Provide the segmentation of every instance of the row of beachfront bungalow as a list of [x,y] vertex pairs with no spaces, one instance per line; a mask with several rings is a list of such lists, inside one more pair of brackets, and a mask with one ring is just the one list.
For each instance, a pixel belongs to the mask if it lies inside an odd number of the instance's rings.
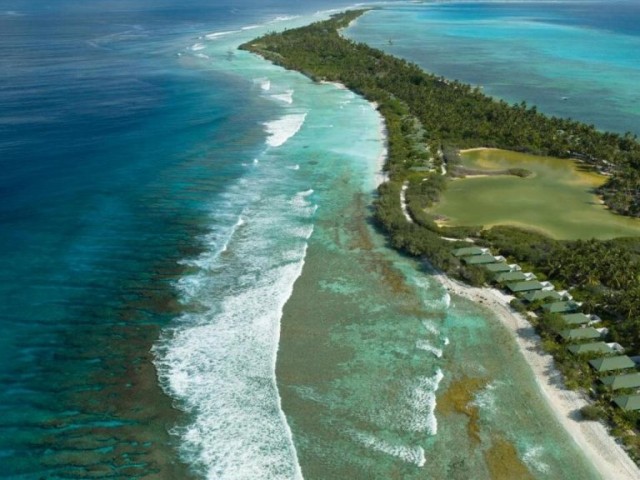
[[[494,274],[494,281],[503,286],[512,294],[517,294],[528,303],[544,300],[548,302],[542,306],[543,311],[560,314],[568,328],[558,333],[564,341],[573,343],[566,348],[574,355],[603,355],[589,361],[590,366],[598,373],[621,371],[636,368],[636,362],[626,355],[610,356],[624,353],[623,347],[614,342],[594,341],[607,335],[608,329],[593,327],[602,320],[596,315],[587,315],[578,311],[582,303],[573,301],[572,296],[566,291],[555,291],[555,287],[549,282],[538,282],[534,273],[524,273],[518,264],[508,264],[503,256],[493,256],[488,248],[474,246],[460,248],[453,251],[453,255],[461,259],[466,265],[481,265],[490,273]],[[640,389],[640,372],[627,373],[602,377],[598,380],[613,391],[623,389]],[[627,411],[640,410],[640,394],[615,396],[612,401],[622,409]]]
[[[640,394],[637,393],[640,386],[640,372],[629,372],[628,370],[636,368],[636,361],[625,355],[599,358],[589,361],[589,363],[596,372],[601,373],[627,370],[626,372],[606,376],[599,379],[602,384],[608,387],[612,391],[623,390],[629,390],[634,393],[613,397],[613,403],[623,410],[628,411],[635,411],[640,410]],[[613,344],[620,348],[619,344]]]
[[[542,307],[545,312],[563,313],[562,318],[569,328],[558,333],[565,342],[573,343],[566,348],[572,355],[588,355],[600,357],[589,360],[589,364],[596,373],[618,372],[636,368],[636,362],[624,354],[624,348],[616,342],[607,343],[598,339],[605,337],[608,333],[608,328],[597,328],[593,326],[602,320],[596,315],[588,315],[577,311],[581,304],[573,301],[548,303]],[[625,373],[617,374],[600,377],[599,381],[613,391],[623,389],[634,390],[640,388],[640,372]],[[627,411],[640,410],[640,395],[635,393],[630,395],[621,395],[613,398],[613,402],[620,408]]]
[[465,264],[482,266],[491,274],[493,274],[493,280],[497,283],[503,285],[513,293],[524,292],[539,290],[553,290],[553,286],[548,282],[537,282],[535,274],[528,272],[523,272],[520,266],[516,264],[506,264],[506,258],[500,255],[496,256],[492,255],[489,249],[475,246],[464,247],[453,250],[453,255],[462,260]]
[[[561,315],[567,326],[581,326],[577,328],[566,329],[559,333],[560,337],[567,342],[572,342],[567,348],[569,352],[575,355],[595,355],[599,357],[588,361],[591,368],[598,373],[622,371],[636,368],[636,362],[628,356],[621,354],[625,352],[622,346],[615,342],[607,343],[603,341],[594,341],[605,336],[609,333],[607,328],[596,328],[592,326],[601,321],[598,316],[576,312],[569,314]],[[600,377],[599,381],[613,391],[623,389],[636,389],[640,387],[640,373],[636,372]],[[620,408],[627,411],[640,410],[640,394],[615,396],[612,401]],[[545,311],[554,311],[554,308],[548,307]],[[587,341],[587,343],[572,343],[581,341]]]
[[489,249],[475,246],[468,247],[464,247],[453,250],[453,255],[460,258],[462,257],[477,256],[489,253]]

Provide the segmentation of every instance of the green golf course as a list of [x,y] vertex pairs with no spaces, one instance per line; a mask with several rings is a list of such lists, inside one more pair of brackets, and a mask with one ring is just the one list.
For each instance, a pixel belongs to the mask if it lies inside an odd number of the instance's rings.
[[514,225],[542,232],[556,239],[608,239],[616,237],[640,235],[640,220],[615,214],[607,209],[592,191],[605,182],[606,176],[585,170],[580,163],[572,160],[536,156],[498,149],[481,149],[461,153],[462,166],[475,171],[482,170],[488,172],[519,168],[530,170],[533,174],[525,178],[509,175],[476,175],[451,180],[439,203],[429,212],[443,218],[441,224],[453,226],[468,225],[482,225],[486,228],[496,225]]

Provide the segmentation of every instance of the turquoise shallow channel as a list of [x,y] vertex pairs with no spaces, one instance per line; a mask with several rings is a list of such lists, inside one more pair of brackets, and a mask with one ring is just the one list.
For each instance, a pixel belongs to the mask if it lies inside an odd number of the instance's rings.
[[349,37],[417,63],[429,72],[482,87],[484,92],[512,103],[524,101],[549,114],[577,119],[607,130],[640,134],[640,95],[636,80],[640,75],[640,3],[630,0],[609,2],[572,0],[556,2],[443,2],[427,4],[403,4],[391,5],[369,12],[346,32]]

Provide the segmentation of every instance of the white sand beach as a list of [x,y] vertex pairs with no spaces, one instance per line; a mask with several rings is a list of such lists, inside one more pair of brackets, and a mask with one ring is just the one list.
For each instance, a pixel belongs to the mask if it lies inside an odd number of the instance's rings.
[[503,325],[508,328],[515,338],[523,355],[533,371],[541,391],[559,422],[567,431],[604,479],[627,480],[640,479],[640,470],[621,447],[608,432],[606,427],[600,422],[580,420],[578,410],[588,403],[582,394],[565,388],[560,372],[555,368],[553,358],[542,350],[539,337],[529,322],[521,315],[513,311],[508,304],[512,297],[492,288],[480,288],[468,286],[449,278],[443,274],[438,274],[437,278],[450,293],[466,298],[476,303],[480,303],[492,310]]

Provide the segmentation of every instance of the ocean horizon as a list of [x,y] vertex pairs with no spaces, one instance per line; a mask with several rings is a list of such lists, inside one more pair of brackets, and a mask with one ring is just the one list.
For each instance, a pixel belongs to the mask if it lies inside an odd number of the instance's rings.
[[[485,453],[489,445],[508,445],[508,458],[525,466],[532,478],[600,478],[552,415],[513,339],[488,309],[448,294],[423,264],[392,251],[370,220],[386,146],[382,120],[374,105],[336,84],[318,84],[236,48],[263,33],[309,24],[351,5],[340,1],[317,1],[303,6],[282,2],[126,1],[79,4],[66,1],[57,4],[12,2],[0,12],[1,51],[0,124],[2,255],[0,367],[0,456],[4,467],[0,478],[424,478],[490,478]],[[382,3],[359,19],[344,35],[407,59],[436,74],[482,86],[487,93],[514,103],[524,100],[548,114],[567,116],[619,132],[638,132],[640,114],[634,85],[640,29],[628,19],[638,11],[633,2],[620,2],[607,18],[597,14],[603,3],[572,1],[543,6],[533,2]],[[456,409],[456,395],[475,401],[479,434],[469,430],[469,415]]]

